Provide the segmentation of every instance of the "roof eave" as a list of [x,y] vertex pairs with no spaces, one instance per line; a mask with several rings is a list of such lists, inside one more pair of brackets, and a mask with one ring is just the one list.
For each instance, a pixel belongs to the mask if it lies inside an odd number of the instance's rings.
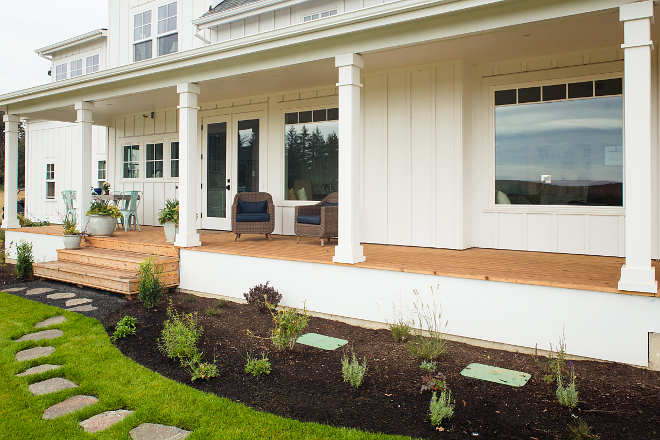
[[98,29],[91,32],[68,39],[36,50],[34,51],[39,55],[51,55],[58,51],[66,49],[73,46],[107,37],[108,32],[107,29]]

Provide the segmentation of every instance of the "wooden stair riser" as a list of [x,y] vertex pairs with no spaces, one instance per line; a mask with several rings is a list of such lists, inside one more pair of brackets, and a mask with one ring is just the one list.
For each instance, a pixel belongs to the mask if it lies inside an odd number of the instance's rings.
[[178,257],[177,249],[171,245],[160,245],[147,243],[131,242],[122,241],[100,237],[88,237],[86,243],[88,246],[105,249],[110,249],[122,251],[141,253],[164,256]]
[[[64,250],[58,250],[58,261],[67,261],[82,264],[86,264],[135,272],[139,269],[140,262],[129,261],[111,258],[104,258],[100,256],[95,256],[80,254]],[[171,272],[178,271],[178,261],[169,261],[171,262],[157,263],[163,270],[163,272]]]

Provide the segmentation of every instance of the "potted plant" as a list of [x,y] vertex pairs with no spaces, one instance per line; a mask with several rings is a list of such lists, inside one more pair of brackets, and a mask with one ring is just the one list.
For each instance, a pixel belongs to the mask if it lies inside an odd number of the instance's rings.
[[115,205],[106,200],[96,200],[91,204],[87,214],[90,218],[88,224],[87,229],[90,235],[97,236],[109,236],[113,235],[117,222],[117,218],[123,218],[122,214]]
[[63,240],[65,249],[78,249],[80,246],[81,238],[81,234],[79,230],[77,230],[76,225],[77,219],[75,214],[71,213],[67,214],[62,221],[63,233]]
[[158,216],[159,224],[163,225],[167,243],[173,243],[177,232],[178,232],[179,212],[179,201],[175,199],[167,199],[165,203],[165,208],[160,211]]
[[111,186],[108,181],[104,182],[102,186],[102,191],[103,189],[104,194],[108,195],[111,187]]

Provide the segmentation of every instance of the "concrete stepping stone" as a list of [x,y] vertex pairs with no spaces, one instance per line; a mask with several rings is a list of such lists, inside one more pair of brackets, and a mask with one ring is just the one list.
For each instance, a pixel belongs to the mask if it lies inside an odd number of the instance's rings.
[[64,299],[73,298],[77,295],[71,292],[58,292],[60,293],[56,293],[47,295],[48,300],[49,299]]
[[136,440],[178,440],[186,438],[191,432],[176,427],[158,424],[144,423],[129,432],[131,439]]
[[26,287],[17,287],[13,288],[5,289],[2,291],[10,293],[13,292],[18,292],[26,289]]
[[45,347],[36,347],[29,349],[23,350],[17,353],[16,353],[15,357],[17,361],[21,361],[30,360],[50,355],[55,351],[55,347],[47,346]]
[[53,291],[55,289],[49,288],[35,288],[28,290],[25,295],[27,296],[41,294]]
[[35,328],[39,328],[48,327],[48,326],[60,324],[66,321],[66,317],[59,315],[61,316],[58,316],[52,317],[40,322],[35,325]]
[[49,379],[39,382],[33,384],[28,387],[30,392],[34,395],[41,395],[48,394],[59,391],[72,388],[78,387],[77,383],[58,377]]
[[82,305],[70,308],[64,309],[68,311],[79,312],[87,312],[95,310],[99,309],[98,308],[87,304],[86,305]]
[[84,304],[92,302],[92,299],[84,298],[74,298],[76,299],[71,299],[66,301],[65,305],[66,307],[70,307]]
[[30,368],[19,374],[15,375],[19,377],[43,373],[44,372],[59,368],[61,367],[61,365],[43,364],[41,365]]
[[79,410],[95,403],[99,400],[95,397],[82,395],[77,395],[65,400],[46,409],[41,418],[45,420],[50,420]]
[[79,425],[83,428],[85,432],[92,433],[98,432],[104,430],[121,421],[133,413],[133,411],[125,410],[117,410],[113,411],[107,411],[96,415],[79,423]]
[[62,331],[58,329],[50,329],[24,335],[20,338],[15,340],[16,342],[29,341],[35,341],[45,339],[52,339],[60,337],[64,335]]

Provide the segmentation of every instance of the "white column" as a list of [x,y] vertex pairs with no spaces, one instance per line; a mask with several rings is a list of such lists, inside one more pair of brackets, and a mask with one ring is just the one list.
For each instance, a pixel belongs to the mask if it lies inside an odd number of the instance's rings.
[[[83,229],[86,227],[88,219],[86,213],[91,204],[92,198],[91,193],[92,189],[91,180],[92,136],[92,111],[95,105],[90,102],[81,101],[74,104],[77,115],[75,131],[75,135],[73,139],[73,152],[70,164],[60,162],[59,166],[72,166],[72,189],[76,191],[76,202],[75,204],[79,227]],[[61,191],[70,188],[64,188],[59,184],[59,191],[55,195],[56,199],[61,198]],[[57,175],[59,171],[55,170]]]
[[179,221],[179,232],[176,236],[174,245],[180,247],[201,246],[200,237],[196,229],[196,198],[197,188],[196,169],[198,134],[198,96],[200,92],[199,85],[192,83],[184,83],[177,86],[177,91],[180,97],[179,114],[180,118],[179,129],[180,172],[179,179],[179,198],[180,208]]
[[20,117],[16,115],[4,114],[5,134],[5,172],[4,203],[5,209],[2,224],[2,229],[19,228],[20,224],[17,218],[17,196],[18,150],[19,128]]
[[651,23],[653,19],[653,1],[644,1],[620,6],[620,19],[624,24],[624,43],[621,47],[624,51],[624,170],[625,179],[624,183],[626,216],[625,221],[625,264],[621,270],[621,277],[618,284],[619,290],[657,293],[657,283],[655,279],[655,271],[651,264],[651,210],[652,204],[651,191],[651,52],[653,45],[651,38]]
[[360,69],[364,67],[362,56],[352,53],[336,56],[335,62],[339,75],[339,112],[338,195],[339,199],[338,216],[338,243],[335,249],[334,262],[353,264],[365,261],[362,247],[360,243],[361,234],[360,185],[360,108],[360,92],[362,85],[360,81]]

